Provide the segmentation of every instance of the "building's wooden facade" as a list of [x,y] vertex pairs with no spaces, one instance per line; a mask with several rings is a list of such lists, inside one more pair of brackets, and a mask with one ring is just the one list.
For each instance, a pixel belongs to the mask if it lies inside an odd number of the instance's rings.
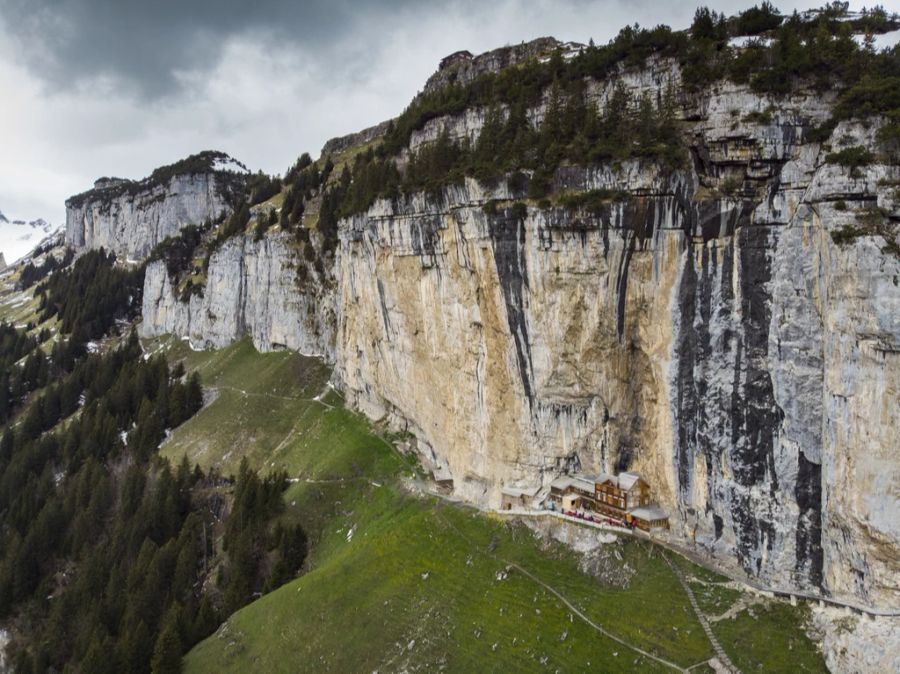
[[595,512],[647,530],[651,528],[668,527],[668,519],[664,512],[652,503],[650,485],[636,473],[624,472],[617,475],[603,474],[599,476],[565,476],[558,478],[551,484],[550,497],[551,502],[565,510]]

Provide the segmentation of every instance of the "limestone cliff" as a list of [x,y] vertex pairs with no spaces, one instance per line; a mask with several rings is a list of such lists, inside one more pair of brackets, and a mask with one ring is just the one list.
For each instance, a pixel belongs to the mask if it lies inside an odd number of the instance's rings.
[[[144,295],[144,334],[174,333],[215,347],[249,333],[259,349],[286,347],[323,355],[336,364],[335,378],[353,406],[412,432],[425,464],[471,502],[497,506],[501,486],[544,487],[563,471],[635,470],[643,473],[672,518],[672,536],[773,585],[807,588],[881,607],[898,607],[900,527],[897,445],[900,422],[900,262],[889,230],[898,217],[900,168],[875,149],[878,124],[840,123],[825,141],[813,134],[832,113],[834,96],[801,91],[780,98],[760,95],[743,86],[721,82],[696,94],[682,87],[678,64],[656,57],[602,81],[586,81],[587,100],[604,106],[618,85],[655,101],[674,90],[691,161],[675,171],[646,158],[556,170],[554,193],[596,191],[609,197],[592,210],[525,200],[525,188],[503,182],[490,189],[470,178],[431,194],[418,193],[381,201],[341,223],[334,267],[299,288],[293,278],[294,254],[285,234],[233,238],[211,257],[205,291],[180,303],[161,262],[149,265]],[[399,162],[441,136],[474,142],[485,123],[486,110],[471,107],[452,116],[435,116],[413,132]],[[464,54],[455,56],[428,85],[433,89],[518,61],[516,50],[478,60]],[[833,150],[858,147],[871,149],[876,157],[864,167],[845,167],[825,159]],[[845,237],[869,217],[884,219],[888,226]],[[537,126],[547,114],[546,97],[526,115]],[[128,218],[115,216],[110,232]]]
[[202,294],[192,294],[188,301],[181,301],[173,286],[164,261],[151,262],[147,267],[143,298],[141,334],[148,337],[170,333],[188,338],[195,347],[222,347],[249,334],[258,349],[265,351],[280,348],[287,348],[333,360],[333,337],[334,315],[333,302],[327,295],[327,288],[313,277],[308,284],[319,288],[315,292],[298,289],[295,268],[299,262],[288,234],[274,233],[256,241],[251,234],[230,239],[210,257],[207,281]]
[[[375,418],[386,415],[415,434],[427,463],[467,499],[497,506],[501,485],[544,486],[562,470],[636,470],[646,475],[672,517],[675,537],[697,544],[772,584],[815,588],[881,606],[897,606],[898,501],[896,495],[900,376],[900,262],[881,236],[862,236],[839,247],[830,235],[876,206],[895,214],[896,166],[876,163],[857,173],[825,162],[823,144],[806,141],[807,132],[829,116],[829,98],[804,95],[774,101],[732,84],[683,100],[682,118],[691,124],[693,166],[671,173],[652,163],[636,161],[591,169],[563,168],[556,175],[557,189],[602,189],[630,195],[596,214],[555,207],[484,211],[489,200],[515,198],[503,184],[490,192],[471,180],[439,194],[384,201],[344,223],[336,272],[339,287],[336,356],[339,377],[351,402]],[[484,115],[472,110],[431,121],[412,140],[427,143],[445,129],[456,138],[477,138]],[[635,92],[657,92],[678,79],[677,66],[658,64],[619,78]],[[874,146],[874,130],[844,123],[832,132],[831,146]],[[600,101],[608,94],[610,83],[593,83],[592,92]]]
[[183,226],[218,219],[232,209],[232,193],[246,171],[244,167],[222,153],[205,152],[156,171],[149,177],[140,181],[106,178],[99,179],[92,190],[70,198],[66,203],[66,240],[68,245],[78,250],[103,247],[129,259],[141,260],[147,257],[156,245],[167,237],[177,234]]

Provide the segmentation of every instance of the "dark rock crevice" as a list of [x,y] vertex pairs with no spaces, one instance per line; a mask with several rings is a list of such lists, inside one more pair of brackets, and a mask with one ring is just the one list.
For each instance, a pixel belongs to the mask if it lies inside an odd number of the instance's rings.
[[822,466],[807,459],[801,450],[798,456],[798,470],[795,493],[799,511],[799,515],[796,532],[796,562],[795,569],[801,580],[807,579],[810,584],[822,588],[823,579],[822,518]]
[[497,272],[503,294],[509,330],[512,336],[524,392],[530,406],[534,408],[533,377],[529,336],[525,310],[525,293],[528,287],[528,276],[525,252],[525,222],[508,209],[489,218],[489,230]]

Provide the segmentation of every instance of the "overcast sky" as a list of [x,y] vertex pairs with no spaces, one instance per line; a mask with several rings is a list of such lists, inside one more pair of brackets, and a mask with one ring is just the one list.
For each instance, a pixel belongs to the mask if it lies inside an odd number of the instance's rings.
[[[606,42],[625,24],[688,26],[696,4],[646,0],[448,0],[432,3],[421,0],[57,0],[0,0],[0,210],[10,218],[43,218],[62,224],[65,197],[86,189],[102,174],[140,179],[156,167],[204,149],[222,149],[255,170],[282,173],[303,150],[315,157],[326,139],[358,130],[400,113],[446,54],[465,48],[475,53],[549,34],[563,40]],[[729,15],[753,3],[747,1],[708,3]],[[784,13],[823,4],[775,2]],[[900,0],[881,3],[889,10],[900,10]]]

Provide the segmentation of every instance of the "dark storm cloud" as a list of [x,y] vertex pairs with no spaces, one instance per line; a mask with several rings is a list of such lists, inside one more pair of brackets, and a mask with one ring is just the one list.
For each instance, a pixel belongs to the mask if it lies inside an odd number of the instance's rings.
[[99,76],[111,77],[132,87],[136,93],[156,97],[178,90],[176,72],[187,67],[202,70],[216,63],[227,40],[235,35],[260,33],[275,51],[288,46],[321,55],[349,31],[358,30],[364,39],[366,18],[376,12],[382,15],[421,5],[413,0],[374,0],[351,2],[347,0],[305,0],[294,2],[278,0],[0,0],[0,11],[7,24],[7,39],[14,41],[20,58],[34,74],[56,86],[75,85]]

